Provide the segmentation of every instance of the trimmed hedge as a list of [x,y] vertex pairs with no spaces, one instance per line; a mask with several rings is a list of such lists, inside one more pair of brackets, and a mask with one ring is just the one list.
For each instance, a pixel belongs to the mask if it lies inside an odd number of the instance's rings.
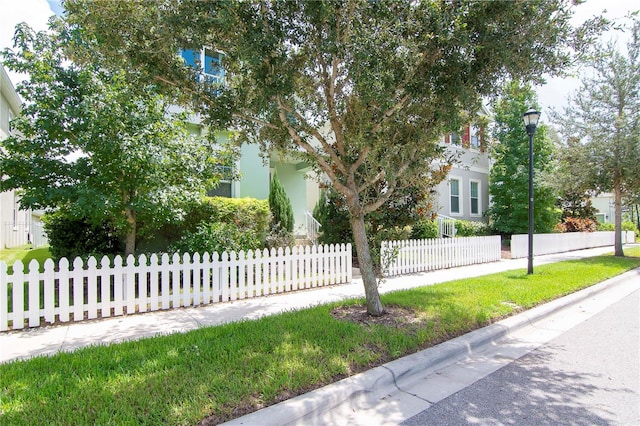
[[83,257],[94,256],[98,258],[104,255],[111,255],[119,253],[121,248],[115,231],[106,223],[95,225],[84,219],[75,217],[71,212],[61,211],[45,214],[42,219],[49,244],[49,250],[52,257],[57,261],[63,257],[71,260],[77,257]]

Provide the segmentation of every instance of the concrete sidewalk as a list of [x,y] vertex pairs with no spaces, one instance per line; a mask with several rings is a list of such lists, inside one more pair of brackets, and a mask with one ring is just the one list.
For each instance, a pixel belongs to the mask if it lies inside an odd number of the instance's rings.
[[[188,331],[200,327],[214,325],[246,319],[255,319],[264,316],[344,299],[365,296],[361,279],[355,279],[351,284],[339,285],[245,300],[198,307],[161,311],[74,323],[13,331],[0,333],[0,362],[29,358],[40,355],[51,355],[61,351],[71,351],[84,346],[108,344],[165,334]],[[433,284],[458,279],[475,277],[508,270],[526,268],[527,259],[516,259],[401,276],[386,279],[380,286],[381,293]],[[598,248],[536,257],[534,264],[538,265],[565,260],[583,258],[612,252],[612,247]]]

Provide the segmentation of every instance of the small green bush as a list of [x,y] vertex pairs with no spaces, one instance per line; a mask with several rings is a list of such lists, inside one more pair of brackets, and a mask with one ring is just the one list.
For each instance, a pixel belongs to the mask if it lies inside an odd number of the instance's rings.
[[349,217],[348,211],[340,195],[335,191],[327,190],[323,190],[319,199],[313,211],[313,215],[321,225],[318,241],[323,244],[337,244],[353,242],[352,232]]
[[430,239],[438,237],[438,227],[436,222],[432,220],[422,219],[415,223],[412,227],[410,237],[412,239]]
[[624,231],[632,231],[637,234],[638,230],[635,224],[631,221],[623,221],[621,224],[621,229]]
[[269,233],[266,238],[265,244],[267,248],[289,247],[293,247],[295,244],[295,239],[292,233],[283,228],[279,223],[273,225]]
[[597,231],[615,231],[615,225],[612,223],[598,223],[597,226]]
[[463,220],[455,220],[456,234],[457,237],[480,236],[490,235],[490,231],[488,225],[482,222],[471,221]]
[[85,258],[92,256],[99,258],[105,255],[114,255],[120,252],[119,240],[114,230],[106,223],[95,225],[83,218],[77,218],[70,212],[61,210],[56,212],[47,214],[43,217],[44,228],[49,242],[49,250],[52,257],[57,261],[63,257],[71,260],[77,257]]
[[183,237],[177,242],[173,244],[169,248],[171,252],[208,253],[218,252],[220,254],[225,251],[229,252],[233,251],[238,252],[242,250],[256,249],[261,247],[261,243],[258,237],[253,231],[244,229],[239,229],[237,225],[230,223],[217,222],[209,224],[200,223],[195,231],[187,231]]

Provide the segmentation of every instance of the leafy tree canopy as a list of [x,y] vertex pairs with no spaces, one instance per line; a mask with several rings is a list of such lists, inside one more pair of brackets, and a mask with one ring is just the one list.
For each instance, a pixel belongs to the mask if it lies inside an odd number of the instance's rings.
[[[571,0],[503,1],[296,1],[276,2],[250,1],[204,2],[198,0],[121,2],[88,0],[67,0],[65,4],[70,21],[97,37],[100,52],[115,62],[126,62],[139,72],[171,89],[181,88],[180,100],[192,103],[214,127],[240,129],[243,139],[297,154],[330,179],[332,185],[346,200],[365,288],[369,314],[382,314],[364,223],[365,215],[378,209],[399,189],[429,181],[434,161],[442,156],[436,140],[447,130],[460,128],[462,110],[474,111],[480,104],[480,97],[497,91],[505,77],[533,77],[557,73],[572,61],[572,51],[590,40],[597,25],[592,22],[576,31],[570,24]],[[224,53],[225,84],[214,88],[199,84],[177,54],[180,48],[212,47]],[[367,192],[382,182],[383,191]]]
[[137,225],[141,220],[149,224],[173,219],[180,211],[181,204],[203,194],[217,180],[216,165],[228,162],[231,153],[223,150],[215,151],[213,145],[189,136],[182,119],[169,115],[165,99],[157,93],[153,85],[140,83],[134,74],[122,69],[104,67],[97,54],[80,63],[72,61],[73,46],[79,46],[88,51],[93,42],[76,29],[71,29],[62,20],[52,20],[50,31],[36,33],[24,24],[17,27],[14,50],[6,50],[1,54],[8,69],[29,74],[29,79],[16,88],[25,102],[21,116],[13,121],[15,132],[4,142],[0,160],[1,190],[19,189],[22,207],[52,209],[63,208],[96,225],[108,223],[127,237],[127,253],[134,252]]
[[[536,95],[530,86],[522,85],[516,82],[510,82],[505,87],[504,94],[494,105],[495,120],[492,137],[497,141],[493,153],[494,163],[490,172],[490,192],[492,196],[492,205],[489,210],[493,228],[504,234],[516,234],[528,232],[529,175],[528,171],[529,149],[529,139],[523,125],[522,114],[530,108],[539,108]],[[548,135],[547,125],[539,123],[534,138],[533,154],[534,184],[534,232],[552,232],[559,219],[554,207],[556,199],[555,192],[549,182],[549,176],[553,169],[553,144]]]
[[630,38],[625,52],[620,52],[613,42],[598,45],[592,58],[587,61],[588,68],[582,77],[582,87],[570,99],[569,105],[561,112],[557,112],[554,117],[568,146],[576,151],[575,161],[580,172],[577,178],[586,183],[588,187],[596,192],[614,192],[616,238],[615,243],[615,253],[619,256],[623,255],[621,235],[622,200],[625,196],[630,199],[637,195],[640,184],[640,21],[636,16],[629,27]]

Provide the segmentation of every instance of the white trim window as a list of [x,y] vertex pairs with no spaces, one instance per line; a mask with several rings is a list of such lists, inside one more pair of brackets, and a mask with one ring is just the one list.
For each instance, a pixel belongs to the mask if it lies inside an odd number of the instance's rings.
[[471,148],[479,150],[481,147],[480,133],[478,128],[475,126],[471,125],[469,129],[469,133],[470,145]]
[[481,204],[481,182],[476,180],[470,180],[470,214],[472,216],[481,216],[482,207]]
[[450,212],[450,215],[462,215],[462,194],[461,179],[457,178],[450,178],[449,183]]

